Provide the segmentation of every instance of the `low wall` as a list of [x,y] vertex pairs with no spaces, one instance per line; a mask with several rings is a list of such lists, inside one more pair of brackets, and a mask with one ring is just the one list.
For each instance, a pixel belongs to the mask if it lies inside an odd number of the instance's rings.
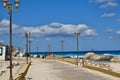
[[74,64],[76,65],[76,59],[74,59],[64,58],[63,61]]
[[115,72],[108,70],[96,67],[92,66],[85,65],[82,67],[86,68],[98,71],[102,72],[106,74],[113,75],[111,76],[119,77],[120,79],[120,73]]
[[[109,75],[108,74],[120,78],[120,73],[115,72],[111,70],[103,69],[103,68],[99,68],[100,67],[90,66],[90,65],[87,65],[85,64],[80,67],[87,68],[93,70],[99,71]],[[71,63],[76,65],[75,63],[76,63],[75,60],[64,59],[63,61],[68,62],[68,63]],[[80,65],[78,65],[79,67]],[[79,63],[78,63],[79,64]]]
[[30,61],[29,63],[24,66],[20,71],[18,74],[13,77],[13,80],[22,80],[25,76],[28,70],[31,63]]

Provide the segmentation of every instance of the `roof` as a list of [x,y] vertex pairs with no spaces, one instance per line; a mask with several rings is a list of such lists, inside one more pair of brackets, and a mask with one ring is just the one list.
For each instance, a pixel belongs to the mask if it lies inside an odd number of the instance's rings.
[[0,42],[0,46],[7,46],[5,45],[4,44]]

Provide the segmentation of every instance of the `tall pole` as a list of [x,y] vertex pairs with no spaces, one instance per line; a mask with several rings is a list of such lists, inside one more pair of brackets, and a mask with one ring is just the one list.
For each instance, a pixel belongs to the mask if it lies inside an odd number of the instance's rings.
[[10,53],[9,51],[10,57],[10,80],[12,80],[12,67],[13,69],[12,62],[12,12],[13,11],[9,12],[10,18]]
[[28,64],[28,33],[26,33],[26,64]]
[[77,42],[76,40],[77,44],[77,48],[76,53],[77,53],[76,64],[78,67],[78,57],[79,51],[78,53],[79,49],[79,38],[78,38],[80,34],[79,32],[75,32],[76,37],[77,39],[76,38]]
[[28,52],[30,52],[30,44],[32,41],[31,42],[30,37],[31,33],[28,33],[28,39],[29,37],[28,44]]
[[48,45],[49,50],[49,54],[51,51],[51,44]]
[[[12,67],[13,69],[12,60],[12,46],[13,48],[12,43],[12,15],[13,7],[11,3],[7,0],[2,0],[4,9],[5,11],[7,8],[10,18],[10,22],[9,35],[9,48],[10,62],[10,80],[14,80],[12,78]],[[20,1],[19,3],[19,0],[15,0],[15,3],[14,1],[16,9],[18,9]]]
[[37,53],[38,55],[38,51],[39,47],[37,45],[36,50],[37,48]]
[[28,39],[30,35],[30,33],[25,32],[26,42],[26,54],[25,52],[26,56],[26,64],[28,64],[28,60],[29,52],[28,53],[29,49],[28,51],[29,47],[29,39]]
[[29,52],[31,52],[31,44],[32,40],[29,40]]
[[64,40],[61,40],[61,44],[62,54],[62,61],[63,59],[63,48]]

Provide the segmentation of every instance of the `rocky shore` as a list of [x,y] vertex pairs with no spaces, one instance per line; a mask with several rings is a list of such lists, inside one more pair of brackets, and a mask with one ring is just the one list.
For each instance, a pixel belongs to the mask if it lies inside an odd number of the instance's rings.
[[89,53],[85,53],[87,54],[83,57],[86,59],[88,59],[98,61],[120,61],[120,57],[118,57],[110,55],[100,55],[96,53],[92,52],[87,52]]

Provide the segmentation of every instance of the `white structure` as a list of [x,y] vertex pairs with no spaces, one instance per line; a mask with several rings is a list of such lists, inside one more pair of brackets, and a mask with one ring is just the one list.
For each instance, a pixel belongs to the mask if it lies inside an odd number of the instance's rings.
[[6,55],[7,51],[7,46],[3,45],[0,45],[0,60],[6,60],[6,57],[7,53]]

